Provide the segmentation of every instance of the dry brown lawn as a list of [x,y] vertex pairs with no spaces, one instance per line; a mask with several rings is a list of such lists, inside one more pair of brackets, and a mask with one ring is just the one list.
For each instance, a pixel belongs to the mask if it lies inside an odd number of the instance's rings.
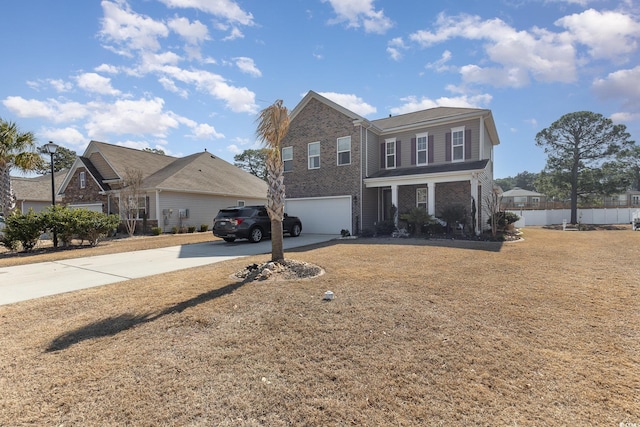
[[[574,232],[526,228],[524,241],[504,244],[475,242],[383,239],[344,240],[286,253],[287,257],[320,265],[327,273],[312,280],[236,283],[229,276],[249,263],[266,261],[267,256],[253,257],[0,307],[0,425],[95,426],[206,426],[485,425],[489,426],[600,425],[611,426],[640,422],[640,234],[631,230]],[[337,295],[332,302],[321,301],[326,289]]]

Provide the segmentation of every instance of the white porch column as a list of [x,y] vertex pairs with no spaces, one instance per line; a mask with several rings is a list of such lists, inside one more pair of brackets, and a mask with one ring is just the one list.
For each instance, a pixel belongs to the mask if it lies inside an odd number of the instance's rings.
[[393,221],[397,228],[398,222],[398,185],[391,185],[391,198],[392,204],[395,208],[394,216]]
[[427,183],[428,189],[428,208],[427,213],[430,215],[435,216],[435,188],[436,184],[433,182],[429,182]]
[[480,218],[479,209],[480,205],[480,201],[478,198],[478,177],[476,173],[473,173],[471,180],[471,194],[472,200],[475,200],[476,212],[476,217],[475,219],[476,223],[475,227],[476,235],[480,235],[481,227],[479,219]]

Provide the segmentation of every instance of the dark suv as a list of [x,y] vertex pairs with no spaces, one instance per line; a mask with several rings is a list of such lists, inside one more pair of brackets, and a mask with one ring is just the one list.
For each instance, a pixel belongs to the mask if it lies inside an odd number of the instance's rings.
[[[226,242],[232,242],[238,239],[247,239],[251,242],[256,243],[260,241],[265,237],[271,237],[271,222],[265,206],[243,206],[241,207],[231,207],[220,210],[214,220],[213,227],[213,232],[214,236],[223,238]],[[302,228],[301,222],[299,218],[294,216],[290,216],[285,213],[283,224],[283,232],[295,237],[300,235]]]

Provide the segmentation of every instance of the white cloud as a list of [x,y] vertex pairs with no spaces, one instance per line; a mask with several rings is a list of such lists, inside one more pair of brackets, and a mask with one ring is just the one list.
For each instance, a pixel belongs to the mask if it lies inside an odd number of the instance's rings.
[[89,109],[84,105],[77,102],[67,102],[50,99],[43,101],[32,99],[25,99],[19,96],[9,96],[2,101],[4,106],[19,117],[30,118],[44,118],[55,123],[60,123],[69,121],[73,121],[87,117],[89,113]]
[[629,112],[618,112],[620,113],[615,113],[611,115],[610,119],[615,123],[622,124],[627,124],[630,122],[640,122],[640,112],[635,113]]
[[118,67],[112,65],[106,64],[102,64],[99,66],[94,68],[94,71],[102,73],[114,74],[118,74],[120,72],[119,71]]
[[452,59],[452,54],[449,50],[445,50],[441,56],[438,60],[431,63],[426,64],[425,68],[430,69],[434,69],[439,72],[447,71],[453,68],[446,64]]
[[593,83],[592,87],[595,93],[602,99],[609,99],[611,98],[623,100],[623,107],[636,111],[640,110],[640,85],[637,83],[640,82],[640,66],[634,67],[636,68],[619,70],[611,73],[605,78],[596,79]]
[[468,96],[466,95],[454,97],[441,97],[435,100],[425,97],[419,99],[415,96],[409,96],[401,99],[404,103],[403,105],[390,109],[391,113],[398,115],[443,106],[450,107],[473,108],[483,108],[492,101],[492,96],[488,94],[479,94],[481,95]]
[[401,37],[396,37],[398,38],[394,38],[387,43],[387,48],[386,50],[392,59],[397,61],[401,59],[403,55],[402,56],[402,51],[408,49]]
[[77,82],[78,86],[86,91],[99,94],[108,95],[119,95],[121,92],[118,90],[113,88],[111,84],[111,79],[106,77],[101,76],[95,73],[85,73],[76,77]]
[[231,144],[226,147],[229,152],[235,155],[236,154],[240,154],[244,151],[235,144]]
[[236,27],[232,27],[230,32],[229,35],[224,38],[223,37],[223,41],[230,41],[238,39],[244,38],[244,34]]
[[168,21],[168,27],[185,39],[190,44],[195,45],[209,39],[208,30],[207,26],[196,20],[192,24],[187,18],[181,17],[177,17]]
[[238,57],[234,59],[237,67],[244,73],[251,75],[255,77],[260,77],[262,74],[260,70],[256,66],[252,58],[245,57]]
[[632,17],[618,12],[608,11],[600,12],[593,9],[589,9],[581,13],[569,15],[558,20],[554,24],[568,29],[572,39],[588,47],[590,55],[595,58],[616,59],[628,59],[624,57],[637,49],[640,36],[640,23],[634,21]]
[[60,79],[48,79],[47,82],[58,92],[68,92],[72,90],[73,89],[73,85],[71,82],[67,82]]
[[233,23],[248,26],[254,25],[252,14],[244,11],[236,2],[229,0],[159,0],[168,7],[173,8],[193,8]]
[[224,138],[224,134],[217,132],[213,126],[206,124],[199,124],[193,128],[191,137],[198,139],[215,139]]
[[[575,50],[571,43],[571,38],[565,33],[555,33],[534,27],[531,31],[517,31],[498,18],[483,20],[478,16],[465,15],[451,16],[440,14],[437,20],[434,31],[421,30],[411,34],[409,38],[425,48],[456,38],[485,41],[484,49],[489,59],[498,66],[486,67],[471,64],[461,70],[466,72],[468,81],[503,86],[521,86],[529,80],[524,75],[529,75],[539,81],[550,82],[574,82],[576,78],[576,69]],[[502,73],[497,71],[503,69]]]
[[373,5],[374,0],[323,0],[323,2],[329,2],[333,8],[337,17],[329,23],[334,23],[347,22],[347,28],[355,28],[364,27],[365,32],[383,34],[387,32],[394,24],[389,18],[385,16],[383,10],[376,11]]
[[83,147],[87,142],[87,138],[79,131],[73,127],[67,127],[63,128],[43,128],[36,133],[41,137],[40,139],[48,141],[53,141],[61,145],[67,146],[69,145]]
[[374,113],[378,110],[375,107],[370,105],[365,102],[360,98],[355,95],[351,94],[343,94],[332,92],[319,92],[319,94],[327,98],[341,106],[362,116],[366,116]]
[[189,94],[187,90],[182,88],[179,88],[173,80],[167,77],[162,77],[158,79],[159,83],[163,86],[164,89],[177,94],[181,97],[187,99]]
[[158,97],[151,99],[125,100],[119,100],[113,103],[102,103],[94,102],[88,103],[93,112],[85,126],[89,136],[93,139],[103,138],[107,135],[140,134],[149,134],[160,137],[166,136],[170,129],[178,128],[179,124],[175,113],[164,111],[164,101]]
[[124,55],[130,55],[130,50],[145,50],[156,51],[160,49],[160,44],[157,38],[163,38],[168,36],[169,30],[165,24],[148,17],[141,15],[131,11],[128,4],[124,1],[114,2],[103,0],[102,5],[104,14],[100,35],[108,42],[117,45],[110,48],[115,52]]

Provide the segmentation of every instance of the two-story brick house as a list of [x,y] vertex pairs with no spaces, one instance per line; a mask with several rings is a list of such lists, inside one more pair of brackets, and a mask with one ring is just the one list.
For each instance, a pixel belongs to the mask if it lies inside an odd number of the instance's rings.
[[463,205],[470,214],[473,201],[476,205],[477,231],[486,228],[487,213],[483,207],[493,188],[493,148],[500,143],[491,111],[486,109],[440,107],[376,120],[368,120],[311,90],[291,112],[289,130],[282,145],[282,154],[285,165],[285,181],[288,213],[301,216],[306,232],[339,233],[342,228],[354,233],[373,228],[377,222],[389,219],[398,220],[398,215],[416,207],[424,208],[429,214],[438,217],[444,208],[453,205]]

